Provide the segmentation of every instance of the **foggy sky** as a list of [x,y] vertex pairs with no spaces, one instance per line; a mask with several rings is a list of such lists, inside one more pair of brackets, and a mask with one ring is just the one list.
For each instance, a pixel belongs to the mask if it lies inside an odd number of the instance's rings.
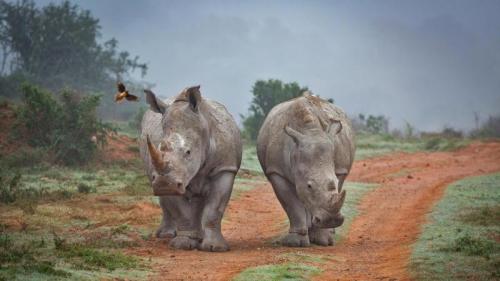
[[[316,94],[332,99],[349,114],[382,114],[390,117],[391,127],[402,127],[406,120],[421,130],[440,130],[446,125],[468,130],[474,126],[473,112],[479,112],[483,121],[489,114],[500,114],[500,1],[275,1],[163,1],[83,0],[73,2],[90,11],[100,19],[103,39],[118,38],[121,48],[138,55],[150,65],[146,80],[155,83],[154,92],[165,97],[174,95],[187,86],[201,84],[203,96],[223,102],[239,122],[239,114],[246,114],[251,98],[251,87],[256,80],[274,78],[307,86]],[[45,0],[36,2],[42,5],[52,1]]]

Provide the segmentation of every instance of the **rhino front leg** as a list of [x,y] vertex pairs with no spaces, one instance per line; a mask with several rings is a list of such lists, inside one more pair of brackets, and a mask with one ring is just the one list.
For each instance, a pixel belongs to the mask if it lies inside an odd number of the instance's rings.
[[297,197],[294,186],[282,177],[276,174],[271,174],[269,178],[278,199],[288,216],[290,224],[289,234],[284,237],[281,241],[283,245],[291,247],[306,247],[310,245],[308,234],[307,219],[307,212],[301,201]]
[[198,247],[200,239],[199,228],[199,212],[197,212],[198,208],[201,203],[200,200],[191,200],[182,196],[165,196],[165,205],[176,226],[176,237],[170,241],[169,246],[175,249],[179,249],[190,250],[195,249]]
[[167,206],[167,200],[164,195],[160,198],[160,205],[162,209],[163,212],[162,219],[160,226],[156,232],[156,237],[161,238],[171,238],[175,237],[176,233],[176,230],[174,222],[172,216],[169,212]]
[[230,172],[222,172],[213,179],[209,185],[210,190],[206,199],[205,200],[205,204],[202,215],[201,221],[203,232],[203,238],[199,248],[204,251],[209,251],[220,252],[229,250],[229,246],[222,235],[221,230],[221,221],[226,207],[231,195],[235,174]]

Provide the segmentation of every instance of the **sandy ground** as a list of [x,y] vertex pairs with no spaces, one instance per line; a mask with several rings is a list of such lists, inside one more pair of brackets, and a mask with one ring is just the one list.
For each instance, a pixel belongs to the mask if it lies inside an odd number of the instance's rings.
[[287,261],[282,254],[300,252],[327,256],[326,262],[318,265],[324,270],[322,274],[314,278],[318,280],[409,280],[408,264],[412,245],[418,236],[427,214],[442,195],[447,185],[464,177],[484,174],[500,171],[500,143],[476,143],[455,152],[419,153],[411,154],[399,153],[356,162],[348,180],[352,181],[377,183],[381,185],[367,193],[360,202],[360,214],[353,221],[346,239],[334,247],[287,248],[274,245],[271,241],[287,231],[286,217],[269,184],[262,185],[242,194],[236,200],[231,200],[224,218],[223,232],[231,247],[231,251],[224,253],[209,253],[197,251],[176,251],[168,248],[167,241],[157,240],[150,241],[143,247],[131,250],[135,254],[151,257],[154,264],[151,280],[228,280],[247,267]]

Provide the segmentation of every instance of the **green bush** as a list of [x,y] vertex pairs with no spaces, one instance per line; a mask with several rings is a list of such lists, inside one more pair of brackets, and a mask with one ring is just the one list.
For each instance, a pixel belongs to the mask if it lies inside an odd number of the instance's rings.
[[24,96],[23,103],[18,110],[18,129],[15,133],[25,135],[30,145],[37,147],[44,147],[53,151],[56,162],[68,165],[72,165],[83,164],[89,161],[93,156],[99,145],[103,146],[106,142],[106,135],[112,128],[110,125],[102,122],[97,118],[96,109],[99,105],[100,97],[95,95],[90,95],[82,97],[68,91],[63,92],[60,98],[60,101],[56,100],[52,94],[30,85],[23,85],[23,92]]
[[0,155],[0,166],[6,168],[31,167],[35,166],[43,162],[46,157],[47,159],[47,149],[43,148],[35,148],[29,147],[23,146],[25,147],[21,147],[13,152],[4,155]]
[[458,238],[454,241],[453,249],[458,252],[462,252],[467,255],[474,256],[482,256],[488,258],[491,253],[492,253],[493,249],[493,242],[489,240],[482,238],[477,238],[473,237],[468,234],[466,234]]
[[93,186],[83,183],[79,183],[77,187],[79,193],[84,193],[86,194],[96,192],[95,186],[94,188]]
[[5,179],[0,175],[0,202],[7,204],[15,204],[27,214],[34,214],[38,205],[38,203],[42,196],[43,191],[35,188],[30,187],[26,188],[20,184],[21,176],[18,172],[9,179]]
[[483,138],[500,138],[500,115],[495,115],[497,116],[490,116],[478,129],[474,130],[471,134],[472,137]]

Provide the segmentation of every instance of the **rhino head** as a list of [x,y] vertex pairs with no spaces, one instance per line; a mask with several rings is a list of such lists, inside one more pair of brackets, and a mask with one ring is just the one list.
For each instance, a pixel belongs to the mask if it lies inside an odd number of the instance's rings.
[[339,182],[335,173],[334,154],[334,144],[333,140],[330,136],[334,134],[338,134],[342,128],[340,121],[334,121],[324,130],[315,128],[307,135],[301,133],[288,126],[284,128],[286,134],[292,138],[297,148],[291,153],[292,167],[292,172],[294,173],[297,195],[312,216],[311,221],[313,226],[321,228],[329,228],[341,226],[344,220],[340,211],[345,199],[346,192],[343,190],[339,193]]
[[186,89],[177,96],[171,105],[167,106],[150,91],[146,90],[146,99],[153,111],[163,114],[162,119],[162,137],[160,142],[156,148],[147,135],[147,145],[150,156],[153,169],[151,178],[154,195],[158,196],[169,195],[181,195],[185,193],[186,189],[190,182],[198,172],[205,160],[208,147],[208,123],[200,111],[203,101],[199,90],[200,86],[192,87]]

